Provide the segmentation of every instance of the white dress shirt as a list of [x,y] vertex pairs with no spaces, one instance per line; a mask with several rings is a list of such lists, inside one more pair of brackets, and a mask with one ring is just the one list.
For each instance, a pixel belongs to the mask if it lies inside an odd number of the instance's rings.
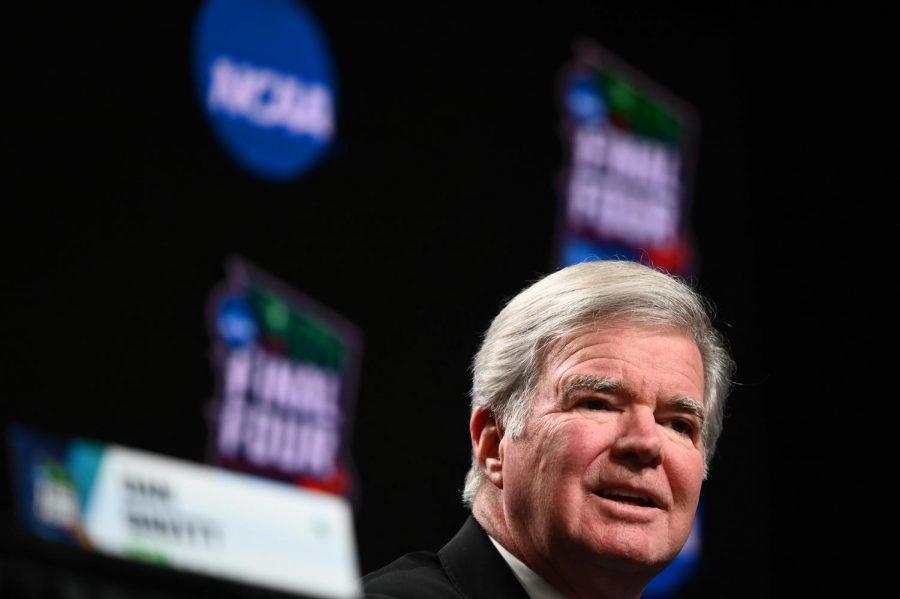
[[500,554],[510,567],[518,581],[522,584],[526,592],[531,599],[567,599],[565,596],[549,583],[501,545],[488,534],[491,541]]

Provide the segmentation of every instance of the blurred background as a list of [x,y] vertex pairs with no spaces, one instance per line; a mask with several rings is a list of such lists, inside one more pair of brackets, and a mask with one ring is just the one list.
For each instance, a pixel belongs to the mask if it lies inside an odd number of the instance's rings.
[[[890,186],[871,193],[865,185],[897,183],[888,153],[896,128],[882,85],[894,50],[878,16],[847,5],[757,5],[704,11],[638,8],[629,4],[558,2],[544,9],[467,5],[406,7],[305,1],[302,5],[318,24],[334,70],[334,137],[302,174],[275,180],[239,165],[210,124],[194,78],[199,2],[18,7],[3,38],[4,134],[2,241],[2,414],[4,429],[16,422],[203,464],[208,459],[208,404],[216,388],[206,310],[210,294],[226,277],[226,259],[237,254],[356,325],[363,343],[347,441],[356,479],[355,531],[360,572],[370,572],[409,550],[441,548],[467,516],[459,497],[468,462],[468,367],[484,330],[507,298],[554,268],[561,177],[567,158],[556,85],[577,39],[587,38],[606,48],[693,108],[699,120],[688,216],[696,259],[692,278],[714,304],[739,368],[717,457],[704,488],[702,560],[675,597],[759,597],[828,590],[838,577],[874,587],[877,576],[856,577],[861,517],[847,514],[841,496],[864,481],[833,475],[851,469],[848,446],[870,434],[866,420],[844,403],[867,377],[860,347],[872,331],[843,307],[878,290],[854,269],[883,255],[875,225],[889,215]],[[60,597],[59,572],[93,581],[95,590],[112,580],[120,596],[144,596],[129,581],[146,579],[147,573],[30,541],[15,520],[9,449],[3,446],[1,588]],[[231,591],[212,580],[171,577],[164,591],[174,597]]]

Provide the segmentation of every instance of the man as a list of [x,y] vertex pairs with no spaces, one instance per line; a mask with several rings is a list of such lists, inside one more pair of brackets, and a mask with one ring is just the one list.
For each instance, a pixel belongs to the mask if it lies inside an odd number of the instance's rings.
[[531,285],[510,301],[493,321],[474,360],[470,427],[473,455],[462,498],[473,513],[458,534],[438,553],[412,553],[363,578],[367,597],[569,598],[638,597],[651,579],[676,557],[691,531],[701,489],[720,432],[733,363],[709,317],[704,300],[683,282],[649,267],[626,261],[592,261],[564,268]]

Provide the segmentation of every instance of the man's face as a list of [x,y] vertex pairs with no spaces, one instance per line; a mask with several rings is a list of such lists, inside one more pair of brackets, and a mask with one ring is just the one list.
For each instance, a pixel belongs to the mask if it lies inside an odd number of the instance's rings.
[[695,343],[684,333],[672,328],[651,328],[622,324],[599,331],[587,330],[556,346],[547,357],[524,433],[516,439],[507,434],[501,441],[503,510],[521,556],[537,571],[552,570],[557,576],[578,575],[585,568],[601,565],[631,569],[660,569],[677,555],[689,535],[698,502],[704,469],[701,439],[704,383],[702,361]]

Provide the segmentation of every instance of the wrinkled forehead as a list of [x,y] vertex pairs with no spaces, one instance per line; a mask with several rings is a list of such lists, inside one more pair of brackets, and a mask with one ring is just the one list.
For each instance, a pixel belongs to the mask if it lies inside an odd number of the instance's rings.
[[702,351],[692,333],[688,328],[667,323],[648,323],[625,318],[617,318],[608,320],[594,321],[578,326],[567,333],[548,336],[539,343],[536,354],[536,361],[532,379],[527,382],[529,389],[533,390],[553,366],[581,348],[580,339],[591,333],[610,333],[635,331],[665,334],[677,333],[691,340],[699,356],[703,381],[704,395],[706,374]]
[[663,322],[651,323],[621,317],[607,320],[597,320],[575,326],[567,331],[556,332],[542,338],[538,344],[537,351],[540,366],[543,366],[557,356],[559,352],[572,342],[590,333],[599,333],[636,331],[654,333],[679,333],[693,340],[695,345],[698,345],[692,331],[685,327]]

